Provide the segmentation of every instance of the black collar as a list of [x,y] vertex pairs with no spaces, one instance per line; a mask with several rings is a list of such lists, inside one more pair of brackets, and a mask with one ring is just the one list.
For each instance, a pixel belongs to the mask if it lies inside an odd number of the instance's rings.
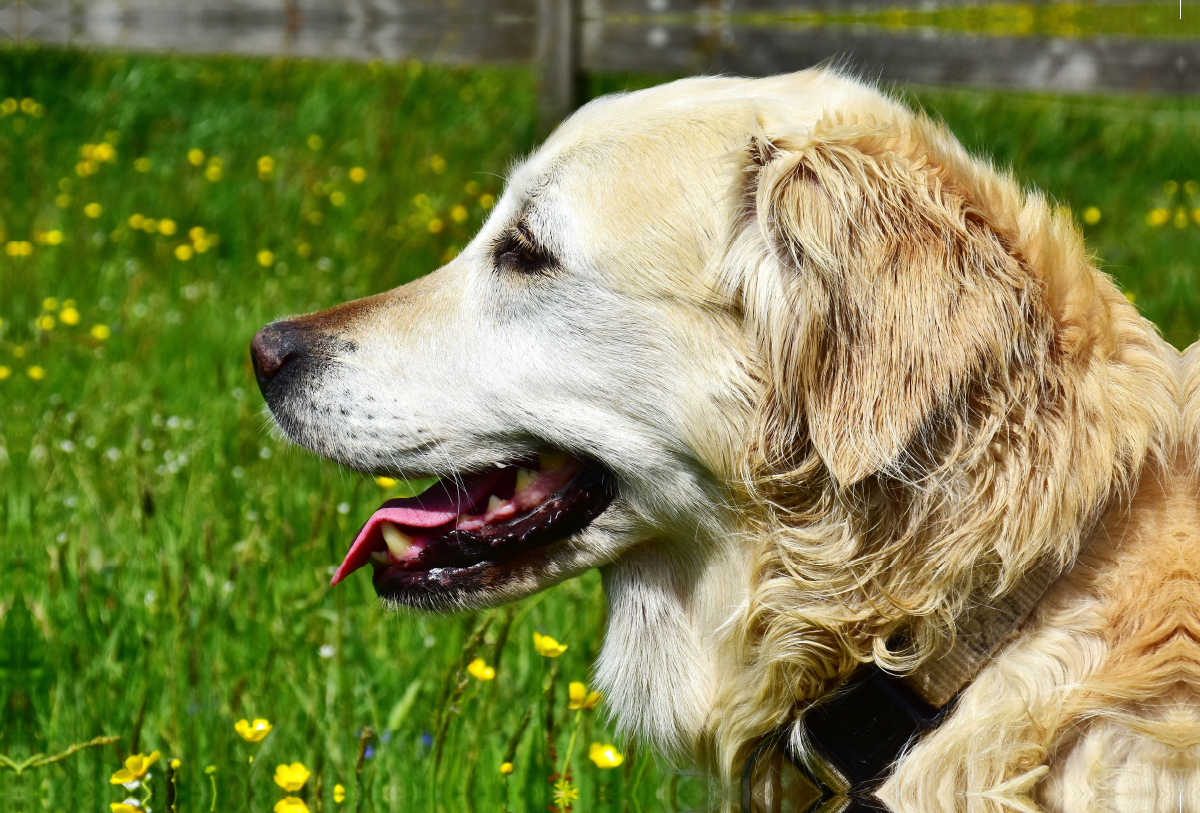
[[850,813],[885,810],[874,794],[905,747],[919,735],[934,728],[953,706],[955,699],[1016,632],[1061,570],[1053,562],[1046,562],[1030,570],[1004,598],[978,601],[959,619],[953,646],[940,657],[928,660],[905,679],[888,674],[873,664],[862,667],[834,692],[804,714],[801,753],[794,751],[791,724],[765,737],[744,765],[742,787],[742,813]]
[[742,774],[742,813],[842,813],[883,810],[873,795],[904,748],[914,737],[936,726],[950,705],[937,709],[927,703],[902,680],[870,664],[857,672],[840,689],[805,715],[803,753],[796,753],[790,738],[791,727],[780,729],[763,740],[746,763]]

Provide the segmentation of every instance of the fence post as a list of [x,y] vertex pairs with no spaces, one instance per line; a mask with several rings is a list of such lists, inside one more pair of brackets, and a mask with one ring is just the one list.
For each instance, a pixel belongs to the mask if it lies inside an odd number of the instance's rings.
[[538,29],[539,105],[538,136],[543,139],[563,120],[580,105],[581,99],[579,60],[580,39],[579,35],[580,13],[578,0],[538,0]]

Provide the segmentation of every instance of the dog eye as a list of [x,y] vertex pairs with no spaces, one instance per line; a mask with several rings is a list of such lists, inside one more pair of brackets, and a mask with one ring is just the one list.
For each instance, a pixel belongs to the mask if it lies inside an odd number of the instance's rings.
[[518,224],[509,234],[505,236],[497,248],[496,255],[497,265],[515,271],[525,273],[544,273],[553,263],[553,257],[537,244],[524,224]]

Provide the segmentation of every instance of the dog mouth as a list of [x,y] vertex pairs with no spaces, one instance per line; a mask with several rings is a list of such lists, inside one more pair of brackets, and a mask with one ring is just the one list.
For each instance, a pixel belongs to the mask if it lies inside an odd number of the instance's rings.
[[563,452],[551,452],[501,463],[488,471],[443,478],[417,497],[388,500],[363,524],[330,584],[336,585],[358,569],[371,565],[376,592],[387,599],[420,587],[449,587],[460,577],[490,566],[515,565],[537,549],[548,547],[581,531],[607,508],[617,492],[611,475]]

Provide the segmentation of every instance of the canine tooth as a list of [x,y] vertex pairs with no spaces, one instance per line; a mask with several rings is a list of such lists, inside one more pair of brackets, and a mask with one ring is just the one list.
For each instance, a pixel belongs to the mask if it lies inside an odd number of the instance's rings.
[[491,495],[489,498],[487,509],[489,513],[498,509],[504,504],[504,500],[495,495]]
[[384,565],[389,565],[388,555],[386,551],[374,551],[370,553],[370,558],[377,563]]
[[539,470],[544,471],[555,470],[562,467],[567,464],[569,457],[566,453],[557,451],[543,453],[539,455]]
[[402,532],[391,522],[385,521],[380,523],[380,529],[389,550],[396,558],[401,558],[408,549],[413,544],[413,538]]
[[525,491],[537,478],[537,472],[528,470],[520,467],[516,477],[515,494],[519,494]]

